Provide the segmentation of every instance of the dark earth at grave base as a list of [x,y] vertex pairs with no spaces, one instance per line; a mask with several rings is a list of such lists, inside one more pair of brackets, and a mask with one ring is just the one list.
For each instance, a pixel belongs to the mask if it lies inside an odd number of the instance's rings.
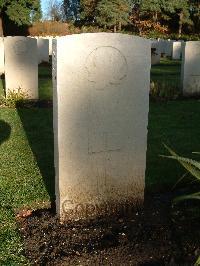
[[34,211],[25,218],[18,214],[18,222],[21,234],[24,240],[25,246],[25,255],[30,261],[32,265],[124,265],[153,266],[161,265],[172,266],[188,266],[193,265],[200,254],[200,205],[199,201],[186,201],[174,206],[171,205],[171,200],[175,197],[174,193],[170,193],[159,195],[146,195],[146,198],[143,210],[135,211],[128,217],[120,217],[120,215],[108,219],[100,218],[89,222],[79,221],[60,224],[56,217],[54,208]]

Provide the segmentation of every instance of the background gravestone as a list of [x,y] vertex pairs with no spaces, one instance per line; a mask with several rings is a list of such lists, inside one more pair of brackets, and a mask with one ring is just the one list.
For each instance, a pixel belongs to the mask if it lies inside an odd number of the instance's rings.
[[50,36],[47,37],[47,38],[49,41],[49,56],[52,56],[52,44],[54,37]]
[[165,49],[166,44],[166,40],[159,39],[158,41],[160,48],[161,55],[164,56],[166,52],[166,47]]
[[89,217],[105,213],[108,215],[109,211],[113,211],[114,205],[118,209],[129,204],[139,204],[143,199],[145,180],[146,154],[147,144],[147,130],[149,103],[150,71],[151,61],[151,48],[150,41],[137,37],[121,34],[96,33],[75,35],[59,38],[53,41],[53,69],[54,91],[54,127],[57,211],[62,219],[72,219]]
[[182,79],[183,95],[193,95],[200,94],[200,41],[188,41],[190,42],[186,42],[186,43],[183,50],[182,65],[182,71],[181,75]]
[[160,63],[161,55],[161,46],[159,41],[152,41],[151,44],[151,65],[155,65]]
[[23,93],[26,94],[27,98],[34,99],[38,99],[38,71],[37,48],[37,42],[34,38],[20,37],[7,37],[4,39],[5,51],[5,70],[6,90],[6,94],[8,94],[10,89],[12,92],[13,90],[17,91],[20,88]]
[[0,37],[0,75],[4,73],[4,38]]
[[173,46],[173,42],[175,41],[171,40],[166,40],[165,43],[165,52],[166,56],[171,57],[172,57]]
[[182,49],[182,42],[180,41],[176,41],[178,42],[173,42],[173,52],[172,59],[176,60],[180,60],[181,59]]
[[41,38],[43,37],[38,37],[37,41],[38,49],[38,62],[39,64],[43,62],[49,62],[49,40],[47,39]]

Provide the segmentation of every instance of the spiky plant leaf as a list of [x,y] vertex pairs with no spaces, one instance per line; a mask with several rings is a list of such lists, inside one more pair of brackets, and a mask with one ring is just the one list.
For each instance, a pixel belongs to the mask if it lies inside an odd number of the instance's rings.
[[195,264],[195,266],[199,266],[200,264],[200,255]]
[[164,145],[168,151],[173,155],[171,156],[160,155],[163,157],[168,158],[175,160],[176,160],[188,171],[198,180],[200,181],[200,162],[198,162],[194,160],[188,158],[182,157],[178,155],[171,149],[166,145]]
[[[162,155],[162,157],[165,157],[171,159],[176,160],[193,176],[199,181],[200,181],[200,162],[187,158],[179,156],[171,149],[166,145],[164,143],[165,148],[170,152],[171,156],[166,156]],[[185,195],[178,197],[175,198],[174,202],[183,201],[181,200],[195,199],[200,200],[200,192],[196,192],[198,193],[188,194],[190,195]]]
[[195,193],[183,196],[176,197],[174,200],[175,203],[181,201],[189,199],[192,200],[190,199],[200,200],[200,192],[196,192],[198,193]]

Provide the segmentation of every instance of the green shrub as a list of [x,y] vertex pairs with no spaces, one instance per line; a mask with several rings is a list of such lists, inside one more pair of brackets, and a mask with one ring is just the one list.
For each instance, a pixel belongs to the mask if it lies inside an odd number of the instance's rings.
[[22,91],[20,87],[19,89],[12,91],[13,90],[8,90],[6,97],[5,96],[1,96],[0,99],[0,105],[3,106],[9,107],[11,108],[15,108],[17,105],[22,104],[25,102],[28,96],[28,94]]
[[154,99],[162,99],[171,100],[176,99],[179,97],[180,93],[180,86],[177,84],[171,82],[163,81],[162,82],[156,81],[151,81],[150,88],[150,97],[152,97]]

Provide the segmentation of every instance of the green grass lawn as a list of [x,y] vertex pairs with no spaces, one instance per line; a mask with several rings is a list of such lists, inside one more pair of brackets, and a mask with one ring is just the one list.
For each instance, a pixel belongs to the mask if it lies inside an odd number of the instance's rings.
[[[25,207],[39,209],[49,205],[51,201],[55,199],[54,189],[53,142],[53,121],[51,108],[18,109],[0,108],[0,265],[24,265],[29,264],[23,254],[23,239],[20,237],[15,220],[15,211]],[[146,182],[147,189],[154,191],[159,189],[163,190],[167,190],[171,189],[175,182],[185,172],[176,162],[161,158],[159,154],[167,154],[162,143],[166,143],[180,154],[191,157],[192,151],[200,151],[200,144],[199,140],[200,130],[200,126],[198,122],[200,119],[200,102],[197,100],[185,100],[180,101],[173,101],[161,103],[155,102],[150,103],[147,159]],[[40,97],[43,99],[52,99],[52,88],[49,69],[41,69],[40,80]],[[166,62],[166,71],[171,77],[175,71],[177,80],[180,67],[179,63],[172,66]],[[160,64],[152,69],[152,78],[159,74],[164,77]],[[195,154],[193,158],[199,158]]]
[[166,82],[169,81],[178,83],[179,82],[180,84],[181,70],[181,61],[177,60],[172,60],[165,58],[161,58],[160,64],[152,66],[151,73],[151,80],[154,81],[162,81]]
[[[164,94],[166,98],[167,97],[174,98],[175,95],[177,95],[181,94],[181,61],[177,60],[170,60],[166,58],[161,58],[160,64],[152,66],[151,71],[151,82],[158,85],[159,91],[160,91],[159,95],[162,97]],[[152,91],[151,94],[153,97],[152,93]]]

